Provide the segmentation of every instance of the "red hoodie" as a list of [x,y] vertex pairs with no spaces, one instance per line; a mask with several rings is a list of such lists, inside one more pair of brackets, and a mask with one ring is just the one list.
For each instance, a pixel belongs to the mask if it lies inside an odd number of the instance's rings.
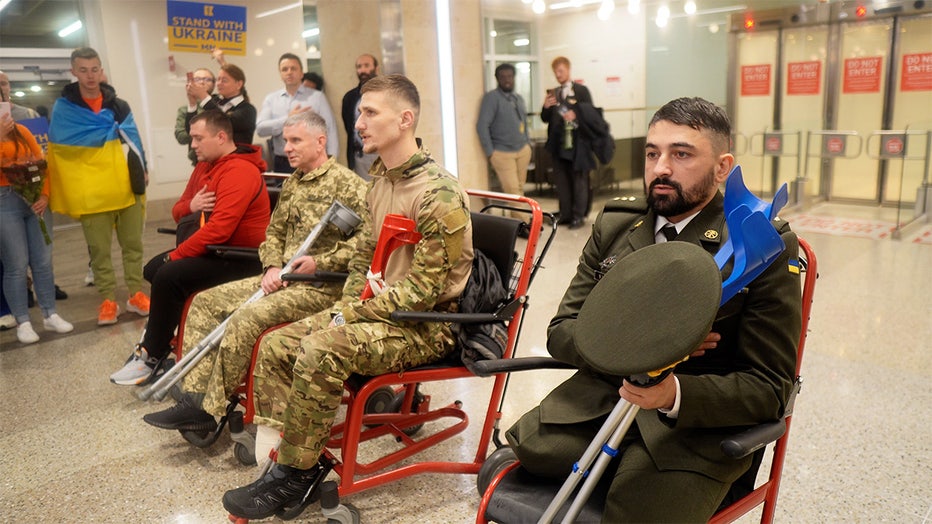
[[208,219],[200,229],[170,253],[171,260],[205,255],[207,245],[229,245],[247,247],[258,247],[265,238],[265,232],[270,220],[270,202],[262,175],[267,166],[261,156],[260,148],[249,145],[237,145],[237,150],[220,158],[213,163],[198,162],[182,195],[171,211],[176,222],[192,212],[190,203],[195,194],[206,185],[208,191],[215,191],[215,205]]

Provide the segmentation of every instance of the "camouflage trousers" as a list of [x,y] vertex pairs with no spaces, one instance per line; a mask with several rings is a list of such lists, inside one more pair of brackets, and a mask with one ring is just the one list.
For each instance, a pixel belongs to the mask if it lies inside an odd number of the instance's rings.
[[341,402],[344,381],[353,373],[370,376],[400,371],[441,359],[454,348],[454,339],[448,325],[437,323],[417,323],[401,325],[381,322],[358,322],[328,329],[331,318],[329,312],[323,312],[275,331],[263,337],[254,371],[256,415],[253,422],[283,430],[283,437],[279,450],[278,463],[306,470],[316,464],[330,435],[330,430]]
[[187,392],[204,394],[203,409],[216,416],[224,416],[229,398],[243,381],[248,371],[255,343],[263,331],[278,324],[295,321],[331,307],[342,292],[341,284],[329,283],[317,288],[308,284],[292,284],[247,305],[242,304],[260,289],[261,277],[252,277],[220,285],[197,294],[191,304],[184,325],[182,346],[184,354],[191,350],[225,319],[230,318],[219,346],[206,355],[184,378],[182,389]]

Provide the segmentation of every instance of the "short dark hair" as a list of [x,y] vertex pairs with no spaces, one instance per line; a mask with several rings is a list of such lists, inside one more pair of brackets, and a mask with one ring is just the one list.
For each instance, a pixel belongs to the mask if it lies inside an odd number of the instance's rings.
[[387,92],[392,95],[400,98],[405,102],[411,105],[415,111],[415,120],[417,120],[420,108],[420,100],[418,90],[411,80],[403,75],[397,74],[385,75],[377,76],[366,82],[361,88],[360,93],[364,94],[368,92]]
[[730,149],[731,131],[731,126],[729,118],[723,109],[704,99],[697,97],[689,98],[683,97],[671,101],[664,105],[654,114],[650,122],[649,127],[660,121],[666,121],[678,125],[690,127],[699,131],[706,130],[712,134],[717,146],[726,151]]
[[277,63],[280,67],[281,62],[285,60],[293,60],[297,61],[301,70],[303,71],[304,65],[301,59],[296,55],[292,53],[283,53],[280,57]]
[[210,109],[202,112],[194,116],[190,121],[190,126],[197,122],[203,121],[208,130],[215,134],[223,131],[232,141],[233,137],[233,130],[232,123],[229,117],[222,111],[214,109]]
[[307,72],[302,76],[302,81],[311,81],[317,86],[316,89],[322,91],[324,87],[324,81],[321,75],[315,72]]
[[516,68],[512,64],[508,63],[502,63],[496,67],[494,74],[496,78],[498,77],[500,72],[504,70],[511,70],[512,74],[516,74]]
[[70,61],[73,66],[76,59],[96,59],[100,62],[100,57],[97,51],[92,48],[88,47],[82,47],[74,50],[71,54]]

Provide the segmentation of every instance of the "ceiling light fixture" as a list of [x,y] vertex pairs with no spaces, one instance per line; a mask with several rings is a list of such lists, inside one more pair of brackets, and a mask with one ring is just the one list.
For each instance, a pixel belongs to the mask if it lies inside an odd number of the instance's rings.
[[1,11],[13,0],[0,0],[0,11]]
[[83,23],[79,20],[78,20],[65,27],[58,32],[59,37],[63,38],[79,30],[83,27]]
[[302,32],[301,36],[305,39],[320,35],[320,31],[319,27],[317,28],[310,28]]
[[534,0],[532,5],[532,9],[534,13],[539,14],[543,14],[546,9],[546,5],[544,0]]
[[610,17],[615,8],[615,4],[614,0],[603,0],[603,1],[598,10],[597,15],[598,18],[603,21],[607,21]]
[[262,18],[283,12],[299,7],[302,7],[303,3],[301,2],[294,2],[296,3],[286,5],[281,7],[262,12],[255,15],[255,18]]
[[516,47],[521,47],[528,46],[530,42],[528,38],[520,38],[513,40],[513,45]]
[[688,15],[692,15],[696,13],[697,9],[696,3],[692,0],[688,0],[684,5],[683,10]]

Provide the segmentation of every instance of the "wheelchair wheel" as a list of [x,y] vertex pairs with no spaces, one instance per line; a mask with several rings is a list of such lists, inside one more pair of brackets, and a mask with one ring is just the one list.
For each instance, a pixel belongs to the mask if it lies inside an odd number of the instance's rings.
[[349,511],[352,521],[350,522],[346,522],[342,519],[336,519],[330,518],[327,520],[327,524],[360,524],[360,513],[358,509],[351,504],[342,504]]
[[[384,386],[374,391],[367,399],[364,409],[364,414],[379,414],[390,413],[395,396],[395,392],[393,388],[389,386]],[[375,426],[365,425],[366,428],[371,428]]]
[[206,448],[213,444],[216,440],[213,435],[213,432],[209,431],[199,431],[179,430],[183,438],[191,444],[199,448]]
[[513,450],[510,446],[504,446],[494,451],[485,461],[478,472],[477,479],[477,487],[480,495],[484,495],[488,487],[496,476],[505,468],[518,460]]
[[[405,391],[403,390],[394,395],[394,398],[389,408],[390,412],[400,413],[405,396]],[[411,412],[416,413],[419,406],[425,397],[419,390],[416,390],[412,401]],[[423,423],[408,427],[403,429],[402,432],[409,436],[413,436],[421,430],[423,426]]]
[[255,466],[257,463],[254,450],[238,442],[234,446],[234,455],[241,464],[245,466]]

